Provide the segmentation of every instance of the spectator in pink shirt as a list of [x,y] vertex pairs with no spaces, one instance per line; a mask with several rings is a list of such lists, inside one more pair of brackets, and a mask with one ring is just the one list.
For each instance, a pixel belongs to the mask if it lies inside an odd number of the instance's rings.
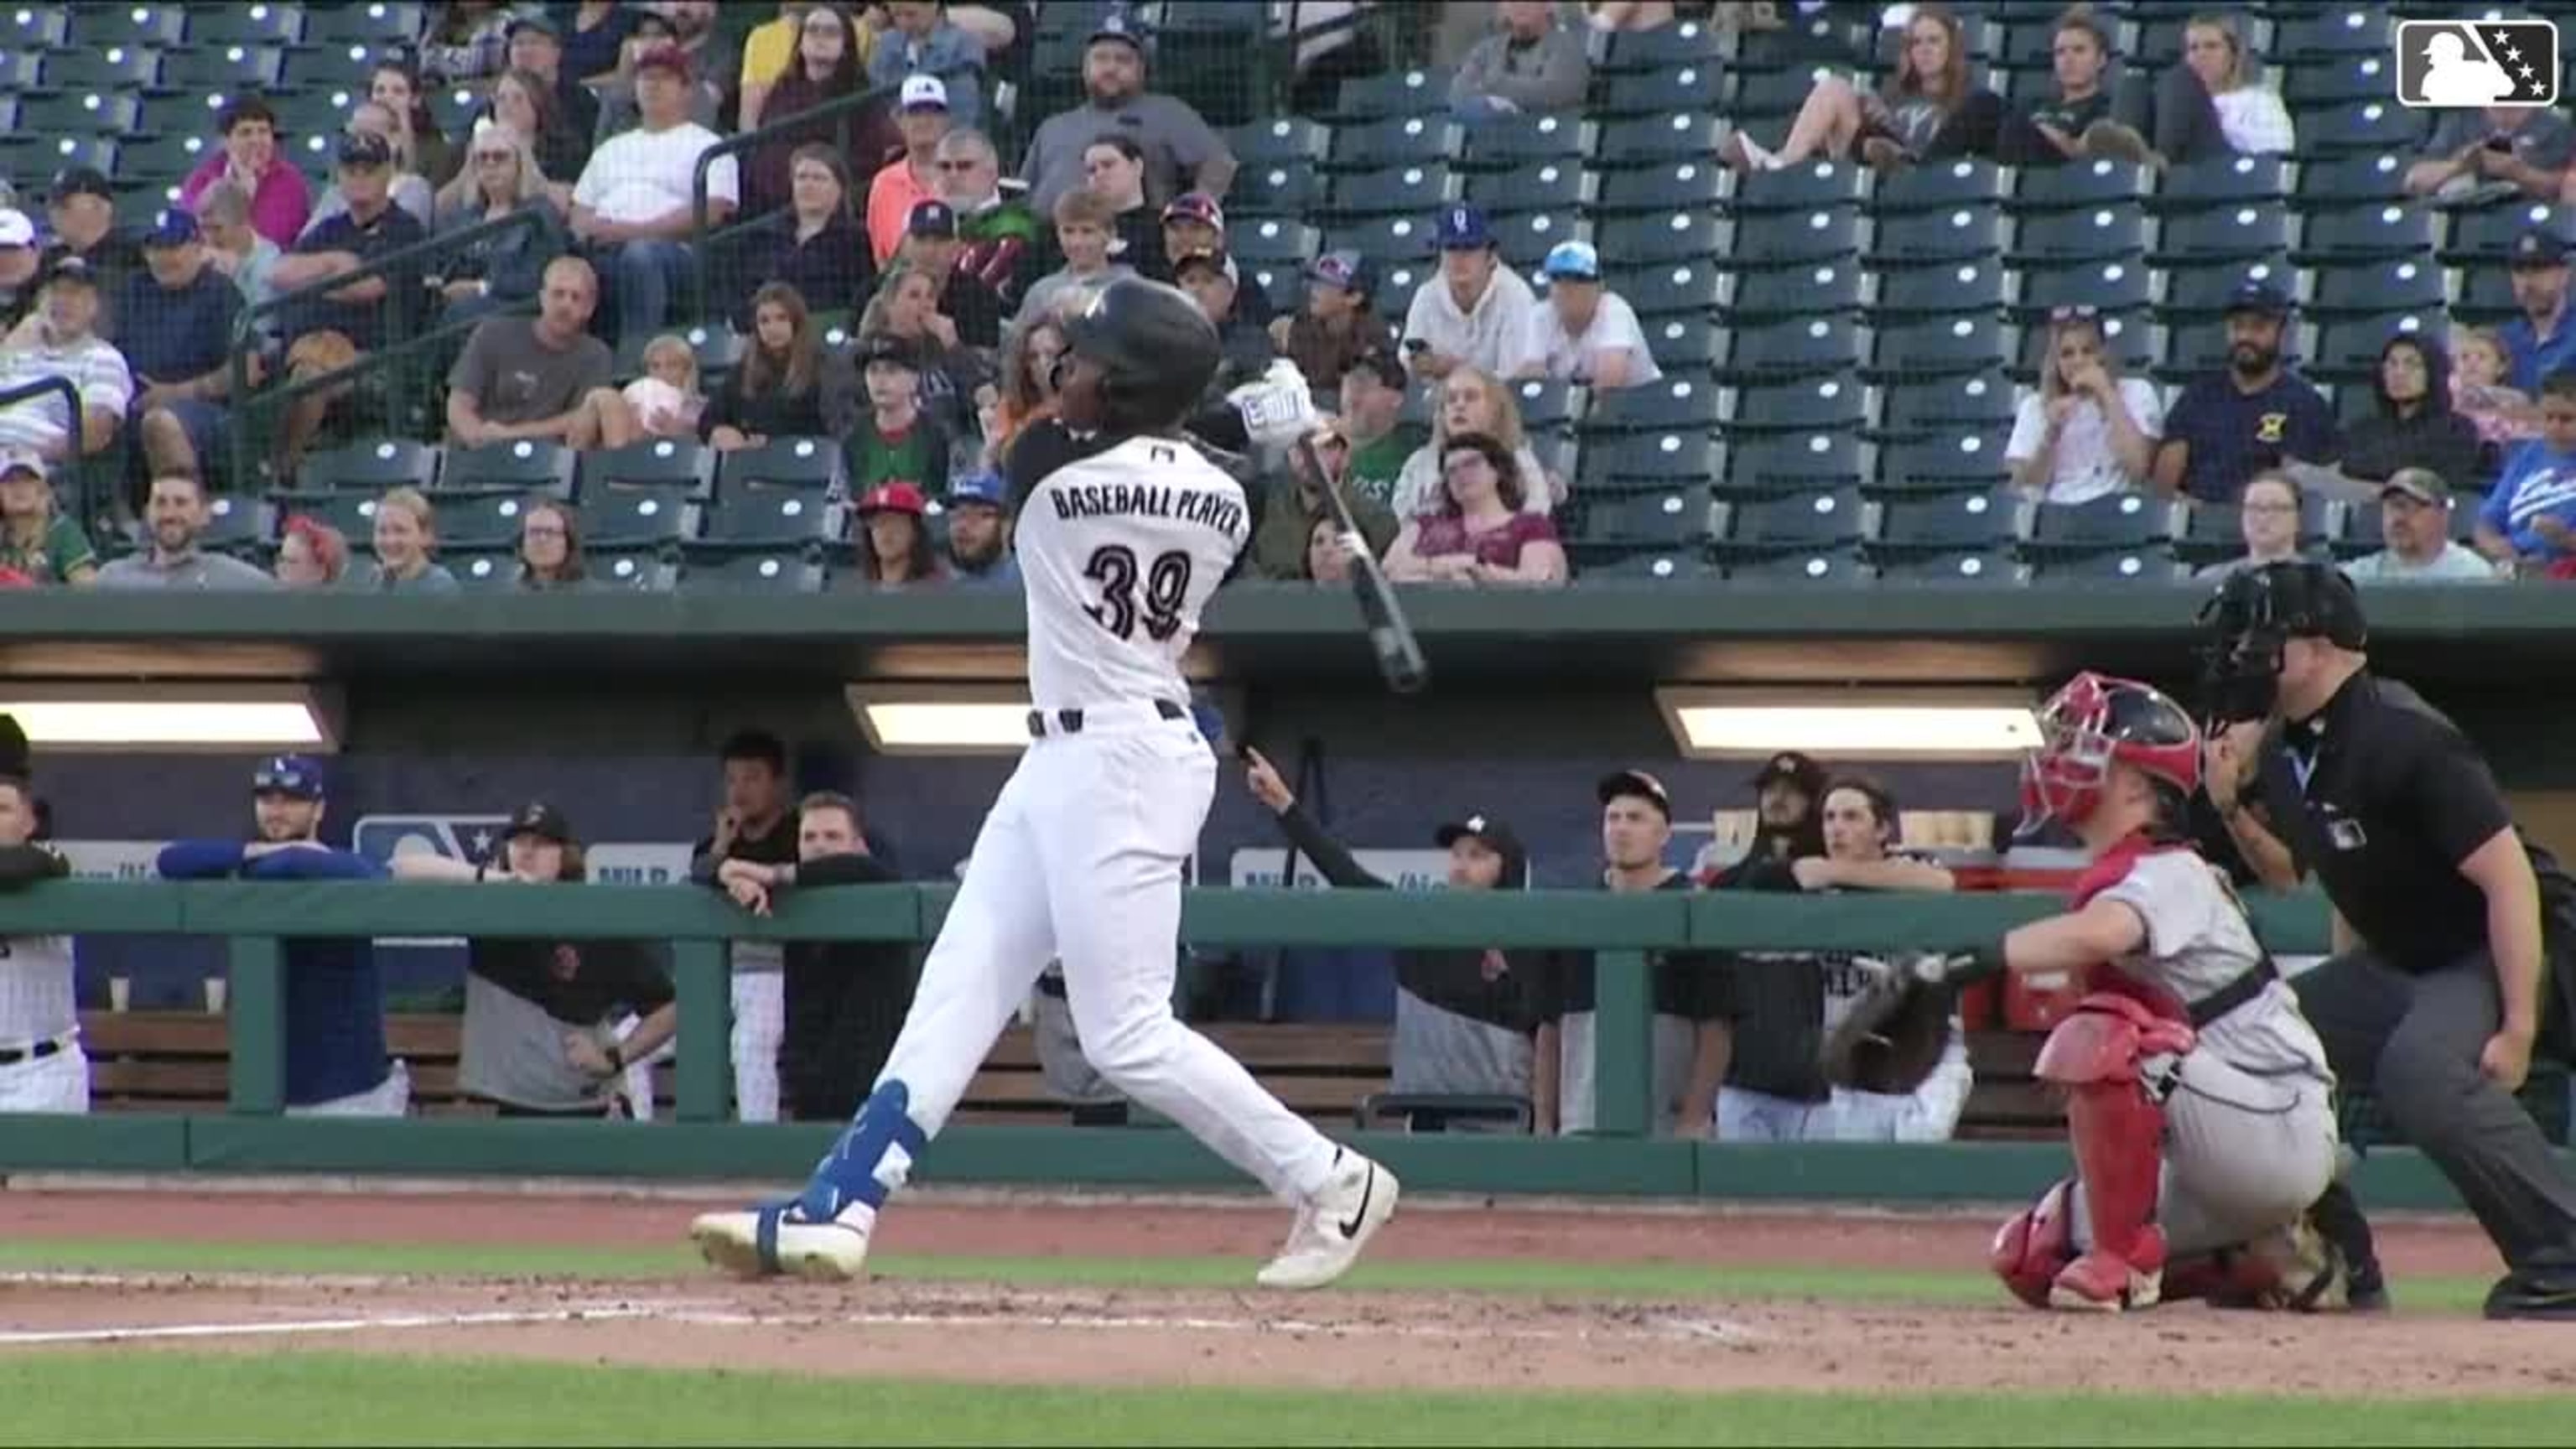
[[1567,560],[1552,521],[1545,515],[1522,512],[1523,487],[1513,450],[1486,433],[1461,433],[1448,438],[1440,455],[1444,488],[1436,508],[1405,523],[1386,556],[1385,573],[1393,581],[1561,585],[1567,578]]
[[181,189],[181,204],[193,210],[198,197],[218,180],[232,180],[250,199],[250,220],[253,230],[283,249],[292,246],[306,225],[312,207],[308,185],[302,173],[278,154],[275,115],[263,101],[247,96],[223,108],[218,118],[223,137],[221,149],[205,158],[186,178]]

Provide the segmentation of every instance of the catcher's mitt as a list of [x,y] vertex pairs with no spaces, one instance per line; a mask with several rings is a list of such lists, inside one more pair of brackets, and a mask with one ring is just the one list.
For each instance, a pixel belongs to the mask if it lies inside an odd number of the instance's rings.
[[1952,957],[1929,956],[1879,963],[1884,968],[1822,1044],[1822,1073],[1836,1086],[1880,1094],[1901,1095],[1915,1091],[1937,1067],[1951,1043],[1958,988],[1964,979],[1977,973],[1973,962]]

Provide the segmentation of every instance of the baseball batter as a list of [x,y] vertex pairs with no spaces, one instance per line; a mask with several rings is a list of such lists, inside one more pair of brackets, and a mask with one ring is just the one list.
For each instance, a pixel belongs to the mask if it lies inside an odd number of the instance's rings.
[[2018,1297],[2035,1306],[2117,1311],[2189,1295],[2273,1306],[2314,1307],[2339,1283],[2339,1265],[2302,1217],[2335,1174],[2337,1132],[2324,1049],[2256,938],[2241,904],[2221,876],[2176,833],[2201,768],[2201,733],[2174,701],[2143,684],[2085,673],[2045,706],[2043,749],[2025,765],[2024,802],[2033,817],[2065,822],[2093,856],[2068,913],[2015,929],[2001,943],[2001,965],[2015,971],[2087,970],[2089,992],[2043,1046],[2036,1074],[2065,1089],[2076,1172],[2000,1229],[1991,1266]]
[[753,1210],[701,1215],[691,1231],[710,1263],[749,1276],[783,1271],[830,1281],[859,1275],[877,1213],[937,1132],[1050,957],[1061,958],[1067,998],[1085,1054],[1125,1095],[1183,1127],[1300,1211],[1283,1250],[1257,1277],[1264,1287],[1314,1289],[1340,1278],[1395,1209],[1399,1183],[1379,1165],[1332,1142],[1266,1092],[1238,1062],[1176,1020],[1171,1010],[1183,872],[1211,802],[1217,761],[1193,720],[1179,664],[1209,599],[1245,547],[1251,525],[1242,488],[1176,431],[1217,370],[1219,341],[1198,307],[1174,288],[1133,278],[1113,282],[1068,323],[1060,418],[1023,433],[1008,456],[1027,602],[1031,744],[985,820],[904,1026],[870,1095],[799,1197]]

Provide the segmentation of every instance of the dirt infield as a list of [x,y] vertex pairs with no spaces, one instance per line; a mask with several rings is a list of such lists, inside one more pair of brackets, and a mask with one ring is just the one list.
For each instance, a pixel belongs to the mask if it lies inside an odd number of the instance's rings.
[[[2228,1314],[2181,1306],[2133,1322],[2044,1315],[2003,1307],[1950,1309],[1678,1298],[1655,1301],[1353,1291],[1290,1298],[1253,1291],[1057,1289],[885,1280],[842,1290],[681,1274],[646,1282],[27,1275],[0,1285],[0,1352],[115,1343],[274,1352],[299,1346],[952,1380],[1075,1384],[1489,1386],[1504,1363],[1514,1383],[1564,1388],[2047,1389],[2130,1382],[2359,1396],[2576,1392],[2567,1329],[2418,1314],[2372,1320]],[[1989,1226],[1980,1218],[1821,1213],[1805,1215],[1509,1208],[1416,1203],[1380,1241],[1384,1260],[1542,1257],[1556,1261],[1954,1269],[1978,1262]],[[670,1247],[698,1203],[479,1196],[376,1198],[218,1194],[188,1200],[183,1233],[205,1240]],[[888,1215],[882,1249],[903,1255],[1226,1256],[1253,1267],[1275,1246],[1282,1215],[1263,1206],[1135,1200],[1064,1202],[924,1198]],[[0,1192],[0,1233],[12,1239],[172,1238],[176,1221],[168,1195]],[[2382,1233],[2395,1277],[2493,1271],[2493,1253],[2464,1225],[2409,1221]]]

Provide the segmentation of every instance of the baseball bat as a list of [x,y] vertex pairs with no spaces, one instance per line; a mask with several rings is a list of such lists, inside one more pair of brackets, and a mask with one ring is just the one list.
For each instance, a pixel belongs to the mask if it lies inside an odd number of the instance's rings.
[[[1380,671],[1388,688],[1398,695],[1418,693],[1428,685],[1429,669],[1417,639],[1338,487],[1328,484],[1321,489],[1352,558],[1352,584]],[[1322,481],[1331,478],[1310,438],[1299,437],[1292,445],[1314,477]]]

